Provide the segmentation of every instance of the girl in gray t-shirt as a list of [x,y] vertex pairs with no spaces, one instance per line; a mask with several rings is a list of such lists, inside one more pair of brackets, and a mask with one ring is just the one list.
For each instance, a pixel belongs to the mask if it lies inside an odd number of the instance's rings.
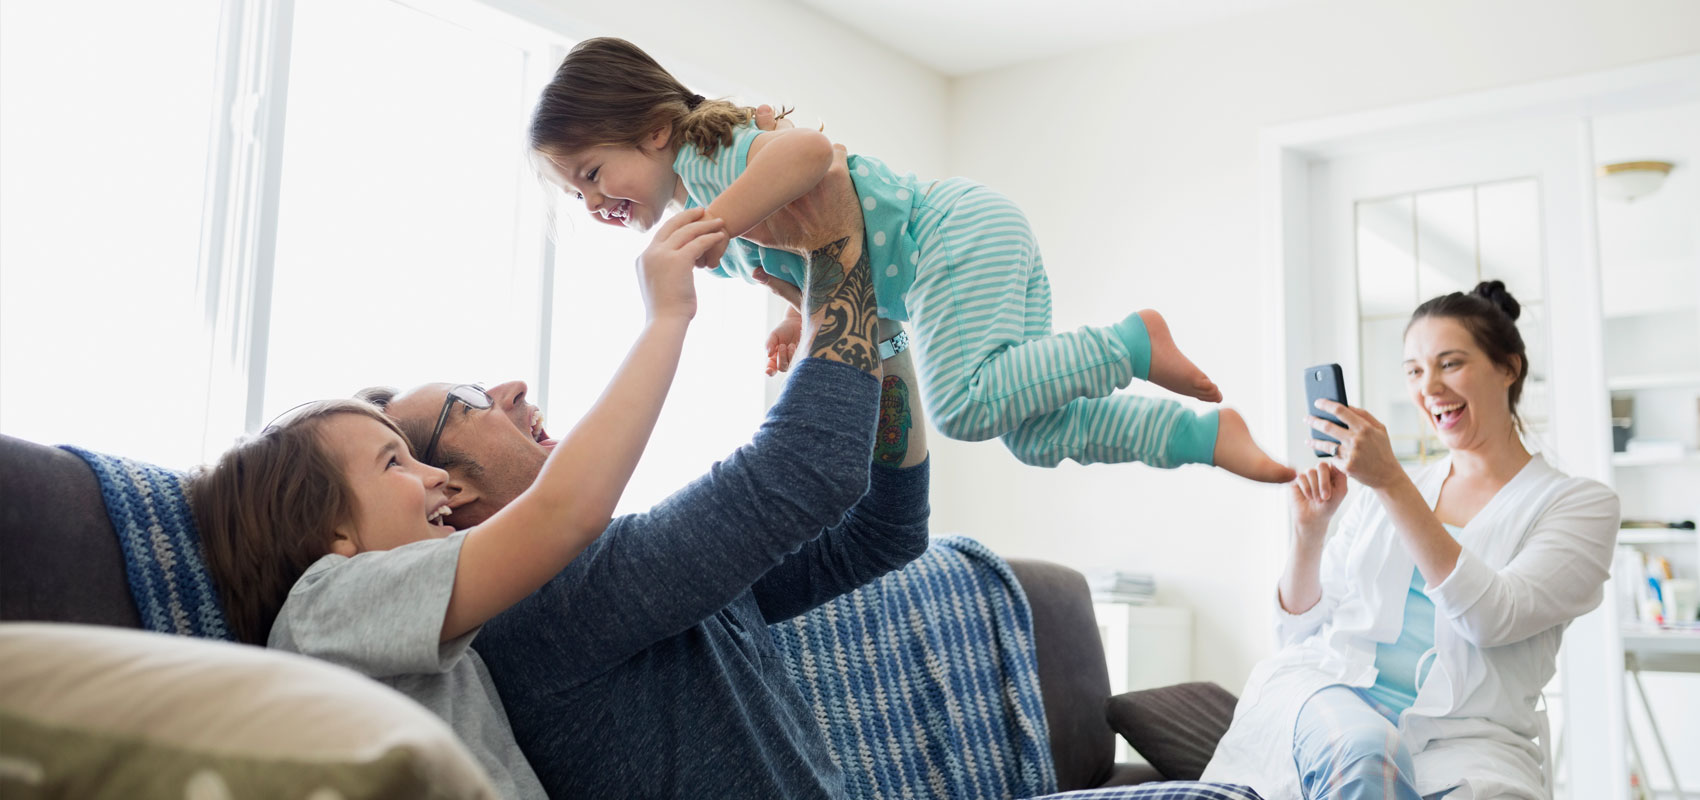
[[[459,734],[504,797],[543,798],[545,794],[517,745],[490,677],[471,645],[480,625],[541,587],[601,534],[644,448],[674,376],[686,331],[696,309],[692,267],[702,252],[725,241],[722,223],[689,210],[663,224],[637,263],[649,320],[601,399],[551,452],[532,487],[483,523],[459,533],[447,524],[455,505],[444,471],[416,460],[403,431],[376,406],[356,400],[326,400],[296,408],[192,478],[190,496],[207,555],[234,630],[244,640],[311,655],[355,669],[401,691],[436,712]],[[441,411],[432,440],[449,441],[473,414],[500,414],[525,431],[538,427],[527,406],[496,403],[478,387],[436,385],[418,391],[441,396]]]

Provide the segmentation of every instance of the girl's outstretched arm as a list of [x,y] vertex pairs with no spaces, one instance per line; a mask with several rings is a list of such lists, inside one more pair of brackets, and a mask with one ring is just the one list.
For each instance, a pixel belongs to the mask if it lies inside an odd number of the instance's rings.
[[441,635],[444,641],[461,636],[530,594],[562,569],[605,529],[652,431],[674,377],[687,327],[697,310],[692,267],[701,253],[727,240],[723,222],[694,209],[673,216],[658,231],[636,264],[649,320],[601,398],[552,451],[533,486],[492,517],[466,534]]
[[707,206],[708,216],[725,220],[727,236],[738,237],[753,228],[782,207],[805,194],[824,177],[834,158],[833,145],[825,135],[817,131],[793,128],[759,134],[751,144],[744,173]]

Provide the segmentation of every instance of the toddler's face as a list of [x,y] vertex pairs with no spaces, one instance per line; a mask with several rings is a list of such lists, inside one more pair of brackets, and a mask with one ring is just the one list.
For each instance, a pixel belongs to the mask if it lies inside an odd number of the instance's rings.
[[338,414],[325,420],[319,433],[332,457],[338,460],[354,496],[354,518],[338,526],[332,551],[349,557],[361,552],[387,550],[417,541],[446,536],[454,530],[440,521],[441,512],[447,512],[446,472],[414,460],[405,441],[378,421],[354,414]]
[[672,168],[672,151],[667,146],[668,131],[662,129],[637,147],[608,145],[593,147],[565,156],[536,155],[535,160],[544,178],[569,196],[583,201],[587,210],[598,222],[622,226],[643,232],[655,227],[670,205],[683,202],[683,186]]

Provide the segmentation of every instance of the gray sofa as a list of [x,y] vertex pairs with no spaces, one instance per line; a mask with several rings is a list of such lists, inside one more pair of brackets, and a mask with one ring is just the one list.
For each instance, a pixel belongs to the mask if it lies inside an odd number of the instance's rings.
[[[1010,564],[1031,604],[1039,679],[1060,791],[1129,784],[1166,779],[1194,780],[1232,717],[1233,696],[1211,684],[1191,684],[1110,697],[1107,667],[1087,585],[1080,572],[1043,561],[1013,560]],[[68,452],[0,434],[0,621],[70,622],[140,628],[140,619],[128,588],[123,557],[92,472],[80,458]],[[1114,740],[1118,731],[1156,766],[1114,762]]]

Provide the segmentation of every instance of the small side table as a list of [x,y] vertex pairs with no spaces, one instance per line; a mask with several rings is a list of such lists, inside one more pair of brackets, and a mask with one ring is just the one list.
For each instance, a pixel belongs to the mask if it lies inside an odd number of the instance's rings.
[[[1137,605],[1119,602],[1094,602],[1094,609],[1106,657],[1112,695],[1182,683],[1192,679],[1193,644],[1191,608],[1177,606]],[[1144,761],[1118,736],[1116,760],[1137,763]]]

